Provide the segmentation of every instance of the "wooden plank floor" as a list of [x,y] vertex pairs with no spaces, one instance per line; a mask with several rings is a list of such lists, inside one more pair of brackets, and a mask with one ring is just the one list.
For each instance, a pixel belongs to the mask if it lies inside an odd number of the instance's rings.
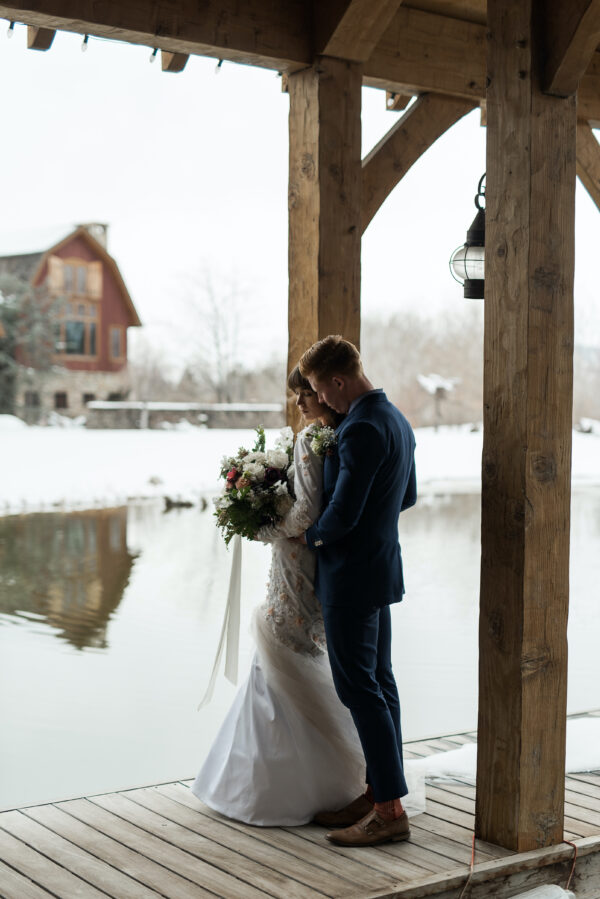
[[[415,886],[415,895],[433,895],[428,885],[420,892],[417,885],[444,881],[466,870],[470,860],[475,799],[475,786],[459,780],[427,785],[427,812],[411,820],[411,841],[368,849],[334,847],[325,841],[323,829],[312,826],[276,828],[254,828],[224,818],[200,803],[190,792],[190,782],[172,783],[9,811],[0,814],[0,895],[6,899],[27,899],[31,897],[114,897],[118,899],[159,896],[180,899],[215,896],[230,899],[329,897],[337,899],[376,897]],[[567,776],[566,840],[600,835],[600,772]],[[475,741],[472,733],[406,744],[406,757],[417,758]],[[507,850],[478,841],[475,861],[479,864],[512,856]]]

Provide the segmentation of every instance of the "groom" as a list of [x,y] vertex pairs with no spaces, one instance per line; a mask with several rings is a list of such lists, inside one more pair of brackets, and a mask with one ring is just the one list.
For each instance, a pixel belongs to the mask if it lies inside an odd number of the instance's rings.
[[329,656],[337,695],[352,715],[365,754],[367,791],[342,810],[319,813],[314,820],[326,827],[342,827],[326,835],[329,840],[340,845],[363,846],[409,838],[408,821],[400,799],[408,792],[403,771],[399,697],[391,665],[391,624],[389,604],[400,601],[404,592],[401,554],[398,542],[398,520],[400,512],[416,503],[415,442],[410,424],[380,389],[375,389],[364,373],[357,347],[340,336],[329,336],[315,343],[301,358],[298,367],[318,395],[318,400],[346,416],[337,430],[337,450],[326,457],[324,469],[324,510],[302,539],[317,554],[316,592],[322,605]]

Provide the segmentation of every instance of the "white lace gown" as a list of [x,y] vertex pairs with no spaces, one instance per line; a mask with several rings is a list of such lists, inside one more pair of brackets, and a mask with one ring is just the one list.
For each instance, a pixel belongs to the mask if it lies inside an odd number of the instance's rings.
[[301,534],[319,515],[322,499],[322,460],[310,450],[310,438],[303,430],[297,438],[294,454],[296,503],[280,525],[261,530],[260,537],[272,543],[272,560],[266,601],[254,612],[253,622],[256,650],[249,676],[240,688],[191,790],[210,807],[226,816],[255,825],[270,826],[307,824],[318,810],[341,808],[364,790],[364,758],[351,716],[335,694],[326,648],[321,610],[313,589],[315,565],[314,554],[303,545],[291,543],[287,538]]

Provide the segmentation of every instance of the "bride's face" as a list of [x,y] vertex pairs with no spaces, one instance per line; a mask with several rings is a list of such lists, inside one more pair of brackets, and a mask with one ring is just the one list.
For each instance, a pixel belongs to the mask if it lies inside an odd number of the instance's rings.
[[296,404],[304,419],[308,421],[312,421],[322,416],[330,411],[328,407],[320,403],[315,392],[310,389],[303,389],[299,388],[294,391],[296,398]]

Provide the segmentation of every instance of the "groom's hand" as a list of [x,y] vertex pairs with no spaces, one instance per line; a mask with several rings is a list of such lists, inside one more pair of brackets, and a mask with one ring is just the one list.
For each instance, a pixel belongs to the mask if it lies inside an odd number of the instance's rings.
[[289,538],[290,542],[302,545],[307,545],[307,543],[305,533],[304,533],[297,537]]

